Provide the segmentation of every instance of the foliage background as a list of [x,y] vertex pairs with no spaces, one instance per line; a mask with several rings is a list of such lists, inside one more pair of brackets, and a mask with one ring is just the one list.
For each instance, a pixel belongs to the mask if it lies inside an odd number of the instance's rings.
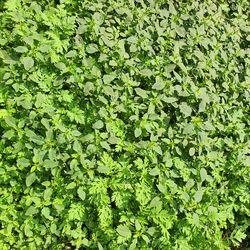
[[40,1],[22,0],[0,0],[0,7],[0,158],[0,250],[15,249],[64,249],[69,245],[78,249],[185,249],[229,249],[240,244],[249,234],[249,208],[250,124],[249,11],[250,6],[247,0],[166,1],[160,0],[83,0]]

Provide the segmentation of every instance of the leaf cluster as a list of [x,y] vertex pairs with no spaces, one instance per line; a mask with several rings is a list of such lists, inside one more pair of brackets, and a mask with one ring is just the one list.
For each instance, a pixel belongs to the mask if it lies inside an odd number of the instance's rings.
[[1,0],[0,6],[0,249],[74,249],[125,250],[141,249],[222,250],[237,246],[249,236],[250,196],[250,78],[249,43],[250,39],[249,4],[247,0],[234,1],[224,0],[188,1],[138,0],[62,0],[58,1],[38,0]]

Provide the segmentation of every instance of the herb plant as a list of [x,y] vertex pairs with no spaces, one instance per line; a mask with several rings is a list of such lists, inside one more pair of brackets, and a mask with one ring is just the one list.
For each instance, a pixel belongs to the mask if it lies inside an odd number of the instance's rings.
[[250,65],[249,55],[250,29],[249,17],[250,9],[249,0],[178,0],[38,0],[0,0],[0,229],[0,250],[18,249],[25,250],[45,249],[152,250],[223,250],[238,246],[249,236],[250,196]]

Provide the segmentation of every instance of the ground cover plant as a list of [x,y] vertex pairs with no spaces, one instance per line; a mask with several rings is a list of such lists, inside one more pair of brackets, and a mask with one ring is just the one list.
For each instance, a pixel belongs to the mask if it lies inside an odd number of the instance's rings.
[[17,249],[67,249],[130,250],[134,249],[157,250],[215,250],[247,248],[249,235],[250,197],[250,78],[249,55],[250,27],[249,23],[250,5],[248,0],[181,0],[177,1],[165,0],[0,0],[0,250]]

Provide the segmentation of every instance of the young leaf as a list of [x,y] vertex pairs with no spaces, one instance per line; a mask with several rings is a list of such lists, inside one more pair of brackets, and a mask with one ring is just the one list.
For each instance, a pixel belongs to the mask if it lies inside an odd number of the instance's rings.
[[171,97],[163,97],[162,100],[167,103],[173,103],[177,101],[177,98]]
[[74,182],[72,182],[70,183],[66,186],[67,191],[68,190],[70,190],[75,188],[76,187],[76,183]]
[[198,203],[202,200],[203,195],[203,191],[202,190],[198,190],[198,192],[197,190],[194,196],[195,201]]
[[100,173],[104,173],[104,174],[109,172],[110,171],[110,167],[103,165],[102,166],[98,166],[97,171]]
[[194,223],[195,225],[199,225],[199,216],[195,213],[194,212],[193,217]]
[[50,209],[48,207],[44,207],[41,211],[42,215],[47,219],[52,220],[53,218],[54,217],[50,216]]
[[207,172],[206,169],[202,168],[201,167],[200,173],[201,179],[202,181],[206,180],[207,176]]
[[82,187],[79,187],[77,191],[78,196],[82,199],[80,200],[83,200],[84,201],[86,197],[86,193],[84,191]]
[[159,167],[158,169],[157,167],[152,169],[149,171],[149,173],[150,175],[155,176],[159,175],[160,173]]
[[25,215],[27,216],[31,216],[38,213],[38,209],[34,206],[30,206],[26,211]]
[[162,206],[162,202],[160,198],[161,197],[156,196],[158,197],[153,198],[150,203],[151,206],[154,207],[161,207]]
[[165,85],[165,83],[161,80],[162,81],[159,80],[157,81],[156,82],[152,87],[153,88],[151,89],[160,90],[164,89]]
[[26,186],[28,187],[32,185],[34,183],[37,178],[36,174],[34,173],[29,174],[26,178]]
[[34,61],[32,57],[24,57],[23,59],[23,63],[25,70],[29,71],[34,65]]
[[148,77],[149,77],[154,73],[149,69],[142,69],[140,72],[141,75]]
[[96,44],[90,43],[92,44],[87,45],[86,49],[87,53],[92,54],[98,51],[98,46]]
[[179,107],[180,107],[180,111],[185,115],[185,117],[191,116],[192,110],[192,109],[186,102],[182,102]]
[[136,138],[140,136],[142,133],[142,132],[141,128],[136,128],[134,133]]
[[105,84],[109,84],[117,77],[114,75],[107,75],[107,74],[103,76],[103,80]]
[[195,147],[194,149],[193,147],[189,149],[189,155],[192,156],[195,154]]
[[92,127],[94,128],[92,129],[99,129],[103,128],[104,124],[101,120],[99,120],[95,122]]
[[109,146],[108,142],[104,141],[101,141],[100,144],[103,148],[109,151],[110,150],[111,150],[110,146]]
[[140,88],[135,88],[135,90],[136,94],[143,98],[147,98],[148,96],[147,92],[144,90]]
[[119,225],[117,228],[117,230],[118,234],[122,236],[123,237],[128,237],[126,238],[131,237],[131,232],[129,228],[125,225]]
[[15,51],[20,53],[24,53],[28,51],[27,47],[23,46],[19,46],[13,49],[15,50]]

